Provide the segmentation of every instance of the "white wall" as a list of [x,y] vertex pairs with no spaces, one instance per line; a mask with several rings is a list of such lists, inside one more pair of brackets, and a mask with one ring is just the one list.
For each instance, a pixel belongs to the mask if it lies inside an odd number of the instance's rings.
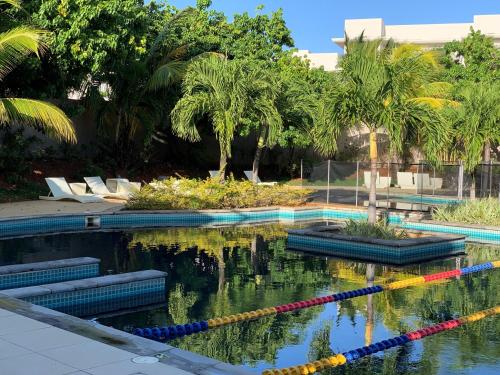
[[292,55],[307,59],[310,63],[310,67],[315,68],[319,68],[323,67],[325,71],[335,71],[338,63],[338,53],[312,53],[308,50],[299,50]]
[[[500,14],[493,15],[474,15],[473,22],[467,23],[431,24],[399,25],[385,25],[383,19],[379,18],[369,19],[351,19],[345,20],[344,29],[345,33],[350,38],[355,38],[364,32],[364,36],[368,39],[390,39],[400,43],[413,43],[421,45],[425,47],[439,47],[450,41],[464,39],[469,33],[471,27],[478,30],[494,39],[495,45],[500,46]],[[345,37],[332,38],[332,41],[344,49],[345,45]]]

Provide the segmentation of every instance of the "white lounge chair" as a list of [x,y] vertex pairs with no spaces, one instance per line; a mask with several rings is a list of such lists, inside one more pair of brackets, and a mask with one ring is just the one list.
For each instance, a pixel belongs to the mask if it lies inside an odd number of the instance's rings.
[[432,188],[429,174],[425,173],[414,173],[414,180],[417,187],[417,188],[422,189],[430,189]]
[[[257,177],[257,182],[255,182],[259,185],[263,185],[272,186],[277,184],[277,182],[262,182],[258,176]],[[244,171],[244,173],[248,180],[253,182],[253,171]]]
[[413,189],[413,191],[416,187],[414,180],[414,174],[411,172],[397,172],[397,182],[398,186],[402,189]]
[[131,182],[125,178],[110,178],[106,180],[106,186],[110,192],[115,193],[125,193],[129,194],[130,193],[140,191],[141,187],[141,182]]
[[[380,172],[377,172],[376,183],[376,188],[379,189],[384,189],[390,186],[392,179],[393,178],[385,176],[381,177],[379,173]],[[371,172],[369,171],[364,171],[364,186],[369,189],[371,185]]]
[[70,186],[66,181],[64,177],[57,178],[45,178],[46,181],[50,189],[50,192],[48,196],[39,196],[39,199],[44,200],[56,201],[66,199],[73,200],[77,201],[81,203],[92,203],[103,202],[104,199],[94,194],[74,194]]
[[434,178],[431,177],[430,180],[431,184],[431,188],[437,189],[441,189],[443,185],[443,178],[436,177]]
[[93,177],[84,177],[85,181],[93,193],[98,196],[103,197],[122,199],[126,200],[130,197],[130,192],[111,192],[99,176]]
[[217,178],[219,175],[219,170],[209,170],[209,174],[211,178]]

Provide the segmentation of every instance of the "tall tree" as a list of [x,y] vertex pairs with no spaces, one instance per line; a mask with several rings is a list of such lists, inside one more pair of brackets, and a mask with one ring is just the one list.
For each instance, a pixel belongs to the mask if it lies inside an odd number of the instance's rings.
[[184,95],[178,102],[172,112],[172,128],[175,134],[190,141],[200,141],[200,136],[196,126],[199,119],[203,116],[208,116],[212,122],[213,130],[219,142],[220,152],[219,175],[221,182],[225,177],[225,173],[228,160],[231,156],[231,146],[236,130],[242,119],[247,98],[246,84],[247,80],[243,67],[238,61],[231,61],[219,56],[210,56],[191,63],[183,80],[183,91]]
[[444,78],[453,83],[464,81],[472,82],[500,80],[500,51],[495,45],[493,39],[483,34],[479,31],[474,31],[472,28],[470,33],[467,37],[460,41],[452,41],[444,45],[443,64],[446,69],[443,72]]
[[364,41],[362,34],[358,39],[348,41],[345,56],[341,63],[342,70],[340,74],[341,84],[328,100],[331,107],[325,122],[319,123],[314,132],[317,150],[325,154],[333,153],[337,150],[336,138],[343,127],[364,125],[369,131],[369,140],[371,172],[368,213],[368,222],[374,224],[376,220],[376,186],[378,153],[377,146],[377,133],[383,130],[389,137],[391,152],[401,152],[406,135],[410,133],[418,133],[423,150],[429,159],[437,160],[436,152],[448,141],[449,136],[445,121],[439,110],[445,103],[442,99],[427,96],[426,87],[431,81],[438,66],[435,54],[412,45],[395,46],[392,42],[372,41]]
[[254,183],[257,183],[259,179],[259,167],[262,154],[265,147],[271,147],[275,145],[282,130],[283,121],[277,106],[278,97],[280,92],[281,85],[278,77],[269,70],[261,68],[254,68],[248,73],[246,86],[248,89],[248,93],[246,111],[246,115],[252,124],[256,124],[257,130],[257,143],[252,168],[252,178]]
[[458,156],[464,163],[465,170],[471,174],[471,186],[470,195],[471,199],[475,199],[475,170],[482,160],[489,159],[489,155],[491,144],[500,143],[500,82],[495,82],[491,83],[485,82],[469,82],[461,87],[457,96],[460,106],[449,112],[453,125],[456,142],[453,146],[458,148]]
[[[500,54],[499,50],[495,45],[493,39],[483,34],[479,31],[474,31],[471,27],[471,32],[467,37],[460,41],[455,41],[445,44],[444,48],[443,61],[446,68],[443,72],[444,78],[459,87],[464,86],[469,87],[464,90],[469,91],[472,83],[488,82],[491,83],[500,81]],[[490,148],[492,146],[489,140],[485,139],[483,146],[483,178],[482,186],[487,186],[489,179],[489,168],[486,164],[490,162],[491,158]],[[471,193],[475,195],[475,186]],[[481,96],[481,101],[485,98]]]
[[[41,130],[58,139],[72,142],[76,141],[74,129],[71,121],[61,110],[51,103],[30,99],[0,96],[0,126],[16,125],[29,126]],[[39,56],[47,50],[47,32],[25,26],[19,26],[0,33],[0,95],[10,94],[9,87],[3,85],[4,78],[11,72],[28,56],[32,54]],[[21,3],[17,0],[0,0],[0,6],[9,5],[20,9]],[[0,8],[0,13],[4,12]]]
[[[111,160],[120,163],[114,167],[127,168],[133,161],[134,150],[140,151],[151,142],[155,130],[168,113],[174,104],[171,98],[171,87],[180,82],[187,65],[187,46],[178,44],[171,37],[176,27],[195,11],[191,8],[186,8],[164,21],[160,31],[154,40],[149,42],[146,54],[140,59],[131,59],[125,62],[121,68],[112,74],[106,75],[103,80],[95,79],[87,83],[84,89],[88,105],[96,115],[99,133],[107,144],[102,148],[112,155]],[[104,93],[100,91],[104,87],[108,88]]]

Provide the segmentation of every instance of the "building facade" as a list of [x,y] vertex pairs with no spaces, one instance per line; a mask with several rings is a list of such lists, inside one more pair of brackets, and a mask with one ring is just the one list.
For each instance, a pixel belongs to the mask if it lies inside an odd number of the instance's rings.
[[[441,47],[446,43],[455,40],[462,40],[470,33],[471,29],[478,30],[482,33],[493,39],[495,46],[500,47],[500,14],[493,15],[475,15],[472,22],[468,23],[430,24],[398,25],[385,25],[383,18],[363,19],[351,19],[345,20],[344,27],[344,36],[332,38],[332,41],[344,50],[346,41],[346,36],[351,39],[357,37],[363,33],[364,37],[369,40],[377,39],[388,40],[392,40],[397,43],[410,43],[420,45],[425,48],[437,48]],[[298,50],[295,55],[309,60],[311,67],[316,68],[322,67],[327,71],[336,71],[339,58],[339,54],[335,53],[313,53],[307,50]]]

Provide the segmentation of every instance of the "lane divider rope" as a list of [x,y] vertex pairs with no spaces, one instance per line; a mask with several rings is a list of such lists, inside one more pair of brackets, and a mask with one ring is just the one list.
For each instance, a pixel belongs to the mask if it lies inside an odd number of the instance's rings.
[[212,319],[179,325],[175,325],[162,327],[142,328],[135,328],[132,333],[139,336],[159,341],[163,341],[177,338],[206,331],[210,329],[230,324],[302,309],[333,302],[336,302],[365,295],[378,293],[387,290],[392,290],[410,287],[438,280],[446,279],[500,267],[500,260],[498,260],[468,267],[427,275],[389,283],[385,285],[378,285],[335,294],[286,304]]
[[380,341],[374,344],[339,354],[334,355],[301,365],[278,369],[269,369],[262,372],[263,375],[302,375],[313,374],[318,371],[339,366],[341,366],[377,352],[382,351],[398,346],[402,346],[408,342],[422,339],[425,337],[456,328],[462,325],[480,320],[500,313],[500,306],[485,310],[460,318],[447,321],[404,334],[387,340]]

